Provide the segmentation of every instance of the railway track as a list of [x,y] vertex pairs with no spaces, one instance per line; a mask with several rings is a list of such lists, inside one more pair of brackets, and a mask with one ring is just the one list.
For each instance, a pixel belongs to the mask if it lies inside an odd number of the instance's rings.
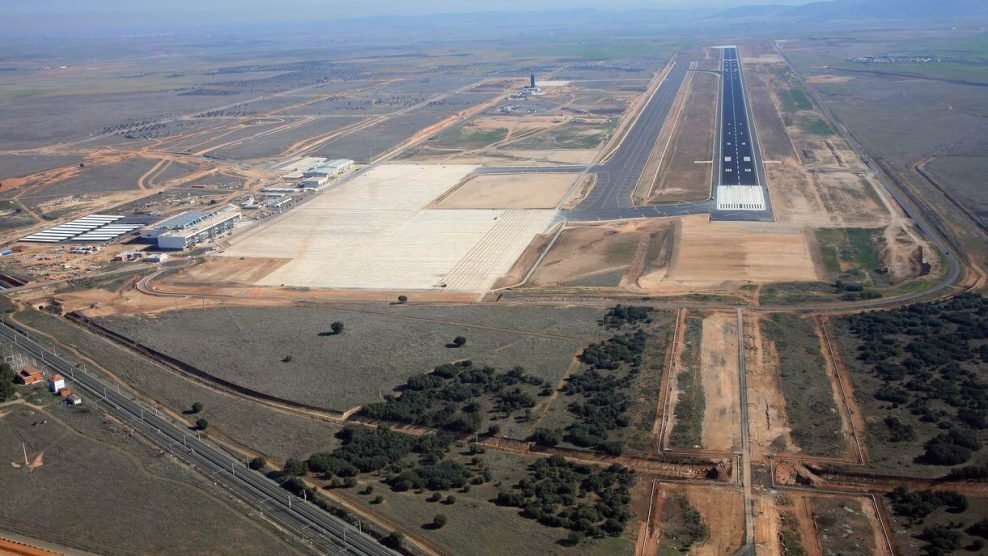
[[271,521],[296,535],[317,552],[330,554],[348,554],[372,556],[387,556],[397,554],[344,521],[282,489],[276,482],[247,467],[246,461],[191,433],[182,425],[177,425],[104,381],[84,371],[18,329],[0,320],[0,340],[37,359],[44,366],[63,375],[77,390],[86,393],[93,404],[97,404],[165,451],[188,463]]

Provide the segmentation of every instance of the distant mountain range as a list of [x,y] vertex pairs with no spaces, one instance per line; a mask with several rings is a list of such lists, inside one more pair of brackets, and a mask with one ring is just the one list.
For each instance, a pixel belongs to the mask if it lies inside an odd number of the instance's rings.
[[858,19],[913,20],[920,19],[933,20],[948,20],[971,17],[988,16],[988,0],[834,0],[814,2],[801,5],[755,5],[732,8],[718,12],[706,19],[760,19],[806,21],[820,21]]

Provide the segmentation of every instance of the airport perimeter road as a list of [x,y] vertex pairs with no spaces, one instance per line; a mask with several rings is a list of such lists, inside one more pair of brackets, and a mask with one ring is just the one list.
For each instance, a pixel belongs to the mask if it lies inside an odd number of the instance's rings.
[[687,73],[689,64],[683,61],[676,61],[673,65],[611,158],[594,169],[597,174],[597,182],[589,194],[567,217],[572,220],[592,220],[603,219],[599,213],[612,212],[616,209],[634,208],[632,194],[643,172],[664,123]]
[[78,391],[84,392],[89,403],[99,404],[120,420],[129,425],[164,450],[189,463],[215,483],[221,485],[267,519],[280,525],[305,541],[320,553],[371,556],[389,556],[397,554],[356,528],[314,505],[291,494],[260,473],[249,469],[244,460],[228,453],[210,442],[200,439],[183,426],[175,424],[99,379],[78,368],[6,322],[0,321],[0,341],[10,344],[37,359],[51,370],[59,372]]

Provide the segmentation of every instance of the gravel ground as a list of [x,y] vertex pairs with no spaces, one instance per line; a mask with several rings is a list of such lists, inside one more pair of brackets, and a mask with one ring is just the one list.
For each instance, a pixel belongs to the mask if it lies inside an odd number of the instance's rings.
[[[599,334],[596,319],[600,317],[598,310],[582,308],[517,307],[467,305],[439,307],[392,306],[349,308],[237,308],[176,312],[152,316],[101,318],[101,324],[217,376],[266,393],[330,409],[342,410],[376,400],[411,376],[450,361],[469,359],[505,370],[518,365],[554,384],[560,379],[578,351]],[[344,322],[344,333],[337,336],[324,336],[333,321]],[[467,337],[467,344],[458,350],[445,347],[458,334]],[[539,334],[555,334],[566,338],[546,337]],[[281,360],[290,355],[292,360],[286,363]]]

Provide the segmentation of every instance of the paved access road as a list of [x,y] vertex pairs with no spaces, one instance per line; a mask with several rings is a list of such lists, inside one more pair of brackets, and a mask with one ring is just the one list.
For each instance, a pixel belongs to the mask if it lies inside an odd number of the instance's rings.
[[[633,206],[632,194],[645,168],[650,154],[687,73],[689,65],[687,61],[676,61],[665,76],[616,151],[606,162],[592,169],[597,173],[597,182],[586,198],[573,210],[565,215],[572,220],[593,220],[613,217],[624,209],[630,209],[628,217],[641,217],[640,209]],[[666,210],[667,206],[643,207],[653,212]],[[683,209],[690,204],[682,204]]]
[[312,504],[294,496],[260,473],[246,467],[244,460],[230,454],[208,441],[200,439],[185,428],[157,415],[156,411],[143,405],[90,374],[84,372],[36,341],[0,320],[0,342],[11,344],[40,361],[51,370],[59,372],[78,390],[85,392],[87,402],[101,405],[121,421],[128,424],[164,450],[191,464],[198,470],[273,521],[307,540],[321,553],[348,554],[367,556],[389,556],[397,554],[347,523]]

